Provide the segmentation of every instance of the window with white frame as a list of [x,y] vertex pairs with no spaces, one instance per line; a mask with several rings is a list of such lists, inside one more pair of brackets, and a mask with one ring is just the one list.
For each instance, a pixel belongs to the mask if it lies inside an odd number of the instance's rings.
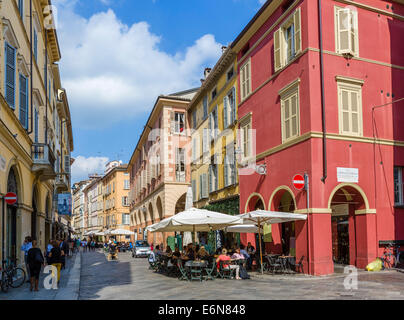
[[352,79],[337,77],[338,93],[339,124],[339,133],[346,135],[363,136],[362,111],[362,101],[361,94],[363,81],[361,80]]
[[297,8],[282,25],[281,27],[274,32],[274,68],[275,72],[282,68],[288,64],[295,58],[297,54],[301,52],[301,9]]
[[224,186],[227,187],[236,183],[236,159],[235,155],[234,144],[232,143],[226,146],[226,152],[224,164]]
[[251,57],[240,69],[240,83],[241,97],[241,101],[243,101],[246,97],[250,95],[252,89],[251,80]]
[[130,188],[130,180],[124,180],[124,188],[125,190],[129,190]]
[[130,215],[128,214],[122,214],[122,224],[125,225],[129,225],[130,223]]
[[203,120],[205,120],[207,118],[208,114],[208,97],[206,96],[204,96],[203,101]]
[[183,133],[185,128],[185,114],[180,112],[175,112],[174,115],[174,133],[179,134]]
[[210,137],[210,141],[212,141],[216,139],[218,134],[218,116],[217,105],[212,111],[209,116],[209,125]]
[[242,161],[247,159],[251,157],[252,155],[252,130],[251,117],[249,114],[249,116],[245,118],[240,121],[240,139],[241,149]]
[[[211,164],[209,166],[209,193],[213,192],[218,190],[218,165],[217,165],[215,160],[213,160]],[[215,158],[214,156],[213,159]]]
[[181,182],[185,182],[185,149],[183,148],[176,148],[176,181]]
[[281,117],[282,143],[283,143],[300,135],[300,122],[299,99],[299,87],[300,79],[298,79],[293,82],[284,88],[279,91],[281,103]]
[[236,119],[236,100],[235,87],[233,87],[224,98],[223,105],[223,120],[224,128],[226,128],[230,125],[234,123]]
[[336,52],[342,54],[348,54],[354,56],[359,56],[358,24],[358,18],[357,11],[350,8],[343,8],[335,6],[334,8],[335,16],[335,42]]
[[404,205],[403,186],[403,168],[401,167],[394,167],[394,199],[395,205]]

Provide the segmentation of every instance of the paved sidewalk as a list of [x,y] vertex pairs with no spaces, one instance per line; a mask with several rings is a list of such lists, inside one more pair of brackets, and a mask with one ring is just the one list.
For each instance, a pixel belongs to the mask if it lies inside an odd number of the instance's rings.
[[66,259],[66,268],[61,271],[60,281],[57,290],[52,289],[48,290],[44,288],[44,279],[49,274],[44,274],[42,270],[39,281],[39,292],[30,291],[30,283],[25,283],[21,288],[10,288],[7,293],[0,292],[0,300],[77,300],[79,292],[80,273],[81,265],[81,252]]
[[238,280],[216,279],[212,281],[195,282],[180,281],[176,278],[172,278],[156,273],[149,269],[147,259],[140,258],[136,259],[132,258],[130,253],[119,253],[118,261],[108,261],[101,251],[82,254],[82,267],[79,300],[147,300],[151,299],[178,300],[219,300],[223,299],[238,300],[277,300],[282,299],[286,300],[295,299],[301,300],[314,299],[349,300],[385,299],[404,300],[404,273],[392,270],[375,273],[358,270],[358,290],[345,290],[344,285],[345,274],[336,274],[318,277],[303,275],[261,275],[255,272],[251,273],[251,280]]

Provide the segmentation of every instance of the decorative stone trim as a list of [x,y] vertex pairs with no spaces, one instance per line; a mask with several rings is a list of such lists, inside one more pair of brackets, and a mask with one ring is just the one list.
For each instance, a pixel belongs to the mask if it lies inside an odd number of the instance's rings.
[[360,210],[356,210],[355,212],[355,215],[361,215],[370,214],[374,214],[378,213],[376,211],[376,209],[364,209]]

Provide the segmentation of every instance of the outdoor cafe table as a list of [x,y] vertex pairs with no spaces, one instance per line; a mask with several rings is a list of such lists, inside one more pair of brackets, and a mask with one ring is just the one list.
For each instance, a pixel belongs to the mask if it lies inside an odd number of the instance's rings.
[[283,263],[283,264],[285,271],[291,272],[292,271],[291,268],[291,262],[290,264],[291,259],[295,259],[295,257],[293,256],[289,256],[291,255],[287,256],[282,255],[278,257],[278,258],[282,259]]

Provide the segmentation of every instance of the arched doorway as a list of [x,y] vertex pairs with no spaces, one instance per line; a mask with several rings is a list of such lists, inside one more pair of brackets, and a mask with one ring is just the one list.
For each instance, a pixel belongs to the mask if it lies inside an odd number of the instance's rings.
[[331,220],[332,252],[332,259],[335,265],[357,265],[357,251],[359,238],[358,240],[356,236],[357,222],[355,211],[366,209],[368,208],[367,199],[362,190],[358,187],[354,185],[349,185],[347,184],[336,187],[330,196],[329,207],[332,211]]
[[[180,249],[181,248],[182,248],[184,241],[184,232],[174,232],[174,237],[170,236],[167,237],[167,243],[172,246],[173,245],[171,244],[176,242]],[[186,196],[186,192],[184,194],[180,196],[175,205],[175,209],[174,214],[177,214],[181,212],[185,211]],[[192,241],[192,239],[187,239],[187,241]],[[191,238],[193,238],[192,235]]]
[[161,199],[162,198],[158,197],[156,202],[156,206],[158,214],[159,221],[163,220],[163,212]]
[[[154,217],[153,207],[151,202],[150,201],[148,208],[149,213],[150,217],[152,226],[155,222]],[[153,242],[155,245],[156,241],[156,233],[152,233],[153,237]]]
[[[7,204],[7,210],[6,238],[7,236],[6,257],[12,260],[17,258],[17,210],[18,204],[11,205]],[[16,173],[14,167],[12,167],[9,173],[7,183],[7,192],[14,192],[17,196],[17,201],[19,201],[19,197],[17,179]]]
[[[270,246],[270,250],[279,253],[286,255],[296,256],[296,225],[294,221],[271,225],[273,244],[272,242]],[[292,190],[286,186],[282,186],[276,189],[271,197],[269,205],[271,210],[282,212],[294,212],[296,209],[296,205],[294,197]]]
[[34,239],[38,240],[37,235],[37,226],[38,220],[37,222],[38,206],[38,191],[36,186],[34,186],[32,200],[32,205],[33,211],[31,215],[31,235],[32,239]]

